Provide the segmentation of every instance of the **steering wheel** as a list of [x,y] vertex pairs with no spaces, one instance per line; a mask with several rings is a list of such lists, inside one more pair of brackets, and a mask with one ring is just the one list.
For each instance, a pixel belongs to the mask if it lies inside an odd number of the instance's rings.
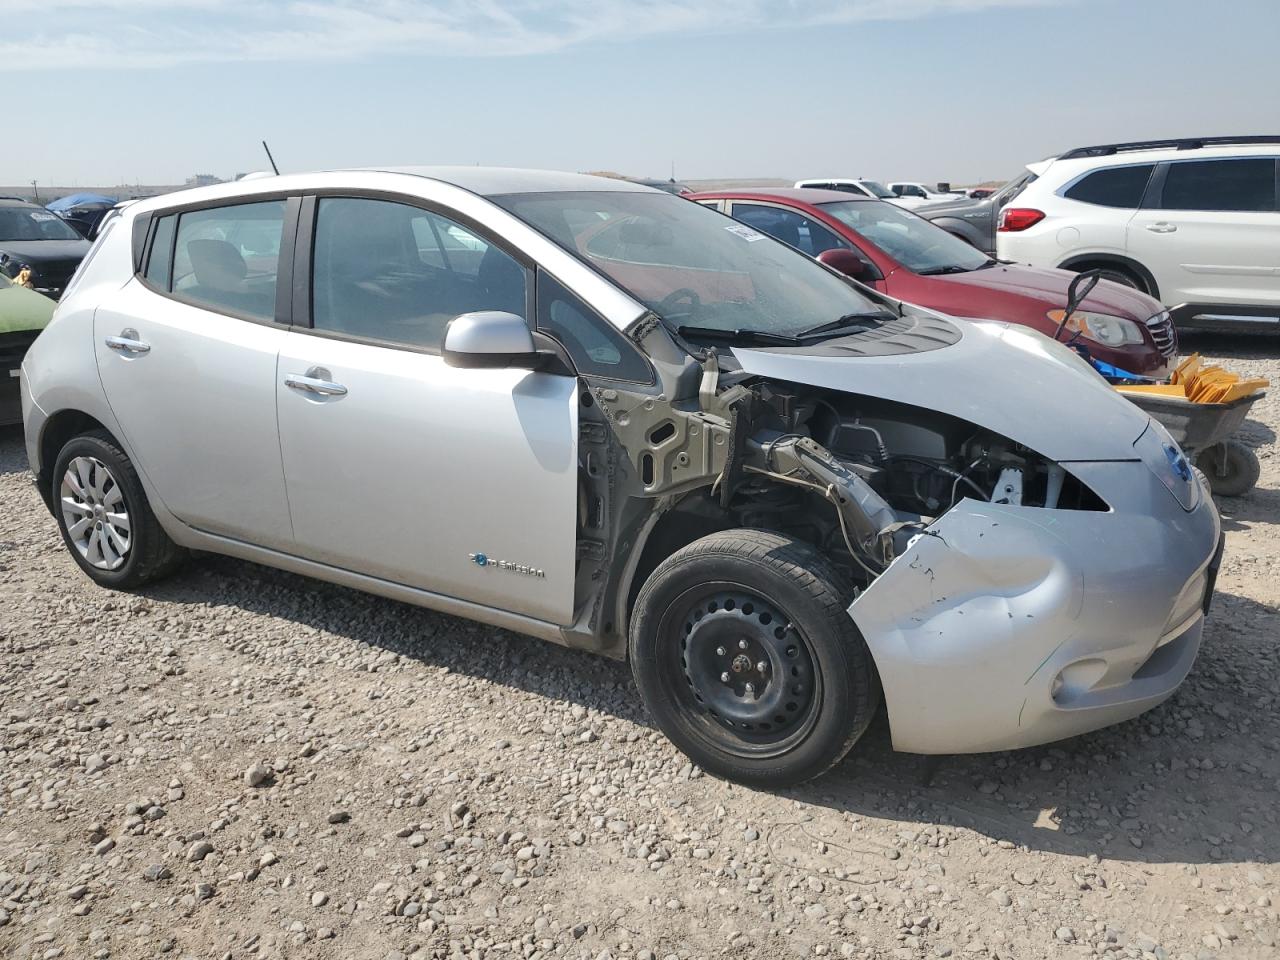
[[696,291],[686,287],[675,290],[666,296],[656,305],[655,312],[660,316],[666,318],[675,306],[683,301],[688,301],[689,309],[685,312],[685,316],[692,315],[701,304],[700,298]]

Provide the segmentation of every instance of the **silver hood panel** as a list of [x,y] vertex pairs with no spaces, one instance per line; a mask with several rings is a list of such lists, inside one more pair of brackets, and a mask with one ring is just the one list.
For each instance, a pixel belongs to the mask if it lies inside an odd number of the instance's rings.
[[732,349],[746,373],[802,384],[892,400],[956,416],[1003,435],[1054,461],[1139,459],[1133,445],[1147,427],[1148,416],[1113,389],[1074,352],[1036,331],[1006,324],[954,320],[962,332],[959,341],[944,348],[889,356],[869,356],[850,351],[842,355],[839,340],[826,341],[814,348]]

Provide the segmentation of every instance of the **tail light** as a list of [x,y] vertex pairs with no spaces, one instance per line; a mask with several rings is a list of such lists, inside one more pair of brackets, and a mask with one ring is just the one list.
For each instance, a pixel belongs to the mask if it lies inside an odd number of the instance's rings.
[[1031,208],[1006,208],[1001,211],[997,229],[1001,232],[1018,232],[1026,229],[1044,219],[1045,215],[1042,211]]

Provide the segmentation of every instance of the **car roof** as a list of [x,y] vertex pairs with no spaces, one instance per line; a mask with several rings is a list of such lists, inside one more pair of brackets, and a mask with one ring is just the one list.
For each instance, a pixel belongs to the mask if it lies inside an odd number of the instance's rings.
[[780,188],[745,189],[698,192],[690,195],[688,199],[749,199],[793,201],[816,205],[840,201],[867,202],[880,202],[875,198],[843,191],[812,188]]
[[39,210],[44,210],[45,208],[33,203],[17,198],[10,197],[0,198],[0,207],[10,208],[17,207]]
[[588,191],[634,192],[664,192],[633,181],[574,173],[535,169],[469,166],[386,166],[365,168],[367,172],[384,172],[419,176],[448,183],[470,192],[485,196],[515,193]]
[[223,201],[267,193],[271,194],[346,187],[374,188],[388,185],[377,180],[379,175],[418,177],[446,184],[476,195],[487,197],[508,194],[551,192],[643,192],[672,196],[666,192],[625,180],[554,171],[495,167],[456,166],[382,166],[361,168],[341,168],[301,173],[272,174],[161,194],[139,201],[138,213],[180,205]]
[[1087,170],[1162,162],[1232,158],[1274,157],[1280,155],[1280,142],[1269,144],[1257,144],[1241,143],[1187,147],[1165,146],[1148,149],[1130,149],[1114,152],[1090,154],[1085,150],[1101,150],[1105,148],[1086,148],[1070,151],[1059,157],[1052,157],[1027,165],[1027,169],[1043,177],[1052,169],[1055,177],[1070,177]]

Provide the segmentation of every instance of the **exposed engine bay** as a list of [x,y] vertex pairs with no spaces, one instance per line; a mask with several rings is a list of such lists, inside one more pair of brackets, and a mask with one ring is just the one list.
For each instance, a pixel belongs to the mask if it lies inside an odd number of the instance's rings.
[[[697,375],[696,396],[686,381],[685,401],[597,384],[582,399],[580,434],[581,445],[579,602],[591,599],[595,616],[580,608],[579,629],[605,642],[625,616],[627,595],[657,562],[685,543],[721,528],[750,527],[783,532],[818,545],[862,589],[870,584],[940,516],[964,499],[1027,507],[1106,511],[1106,505],[1064,468],[1006,437],[951,415],[890,400],[775,380],[722,366],[716,350],[707,349],[684,378]],[[621,585],[601,589],[621,567],[629,587],[614,596],[617,621],[608,618],[600,604]],[[659,329],[645,345],[653,353],[655,339],[666,337]]]

